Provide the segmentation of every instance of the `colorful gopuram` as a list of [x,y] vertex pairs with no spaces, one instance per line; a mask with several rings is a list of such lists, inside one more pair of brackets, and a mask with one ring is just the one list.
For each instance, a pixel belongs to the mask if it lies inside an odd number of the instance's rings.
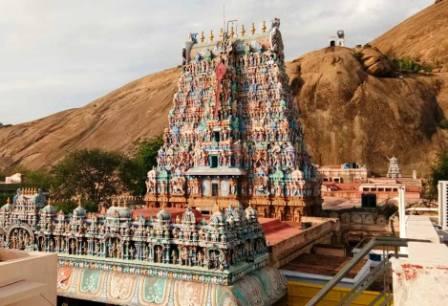
[[304,147],[303,131],[298,119],[298,109],[289,89],[289,81],[285,69],[283,40],[279,29],[281,20],[275,19],[269,32],[264,22],[258,34],[254,24],[248,33],[242,25],[237,33],[232,26],[228,32],[221,32],[217,40],[211,32],[208,40],[203,33],[199,36],[192,34],[183,51],[183,65],[172,107],[169,113],[169,126],[164,133],[164,144],[158,153],[157,167],[148,172],[146,201],[151,206],[194,207],[201,211],[211,211],[215,204],[224,207],[243,205],[255,208],[260,216],[300,222],[301,216],[319,213],[321,208],[321,180]]
[[[169,114],[169,126],[164,135],[164,143],[158,154],[156,167],[148,172],[146,202],[160,209],[154,216],[138,215],[125,204],[134,201],[128,194],[118,198],[105,213],[89,214],[80,204],[69,216],[59,211],[37,190],[18,191],[14,199],[0,208],[0,247],[56,252],[59,258],[58,277],[58,296],[119,305],[211,305],[257,305],[270,306],[286,294],[286,282],[278,270],[269,266],[269,251],[258,215],[299,222],[302,216],[318,213],[321,209],[320,178],[304,147],[303,132],[298,120],[298,110],[290,93],[285,69],[282,37],[279,29],[280,21],[275,18],[269,31],[264,22],[258,33],[254,25],[248,32],[241,26],[238,32],[231,27],[216,40],[212,32],[209,39],[192,34],[183,51],[183,66],[173,107]],[[182,209],[182,215],[171,216],[169,207]]]

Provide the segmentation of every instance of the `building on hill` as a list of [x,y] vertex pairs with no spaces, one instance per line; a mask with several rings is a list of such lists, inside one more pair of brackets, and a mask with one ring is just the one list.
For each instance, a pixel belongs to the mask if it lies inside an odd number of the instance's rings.
[[367,180],[369,173],[368,169],[364,166],[359,165],[356,163],[350,163],[348,162],[343,164],[335,166],[322,166],[317,169],[322,178],[323,182],[346,183],[351,183],[355,181],[363,181]]
[[393,157],[389,159],[389,165],[387,175],[388,178],[394,178],[392,179],[401,178],[401,173],[398,161],[399,160],[395,157]]
[[169,126],[164,133],[164,143],[158,154],[156,167],[148,172],[146,201],[151,206],[195,207],[202,211],[210,211],[215,204],[253,206],[260,216],[299,221],[301,216],[316,214],[321,210],[320,178],[305,149],[302,128],[298,120],[298,109],[288,87],[288,78],[285,71],[282,36],[279,29],[280,21],[275,19],[270,33],[264,24],[258,34],[254,25],[248,34],[243,26],[239,34],[231,28],[230,33],[222,33],[216,42],[212,34],[208,41],[203,34],[199,37],[193,35],[184,50],[184,64],[169,116]]
[[5,177],[5,184],[21,184],[23,181],[23,175],[20,173],[16,173],[10,176]]

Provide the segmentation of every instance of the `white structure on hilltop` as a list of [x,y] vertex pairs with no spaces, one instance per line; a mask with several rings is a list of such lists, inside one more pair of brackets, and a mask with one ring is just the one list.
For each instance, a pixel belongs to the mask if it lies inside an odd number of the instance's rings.
[[337,33],[337,38],[336,45],[342,47],[346,46],[345,45],[345,34],[344,30],[338,30]]
[[330,43],[330,47],[334,47],[336,46],[341,47],[345,47],[345,34],[344,30],[337,30],[336,35],[337,36],[332,36],[331,35],[329,45]]
[[447,230],[448,228],[448,181],[439,181],[438,184],[438,196],[439,220],[439,224],[442,228],[443,230]]
[[391,157],[393,158],[389,158],[389,166],[387,174],[388,179],[389,178],[401,178],[401,173],[398,161],[399,160],[395,157]]

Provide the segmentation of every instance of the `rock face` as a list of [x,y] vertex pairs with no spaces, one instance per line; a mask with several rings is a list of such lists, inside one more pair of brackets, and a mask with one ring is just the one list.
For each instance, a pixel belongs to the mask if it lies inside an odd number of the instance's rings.
[[392,66],[390,62],[387,57],[376,48],[369,45],[364,46],[355,50],[355,54],[358,58],[367,72],[375,76],[386,76],[391,74],[392,70]]
[[442,72],[448,72],[448,41],[447,37],[448,29],[448,1],[439,1],[432,5],[404,21],[380,37],[374,40],[371,44],[387,55],[396,58],[402,58],[409,57],[422,64],[428,65],[432,67],[433,71]]
[[[440,122],[448,117],[448,73],[434,73],[430,75],[407,75],[400,78],[377,77],[381,61],[370,51],[366,52],[366,61],[359,60],[352,49],[335,47],[309,53],[289,63],[288,70],[292,89],[301,112],[301,119],[305,128],[305,140],[316,164],[336,164],[348,161],[364,163],[378,173],[386,173],[388,163],[387,156],[398,156],[403,175],[409,174],[412,169],[427,172],[436,154],[448,147],[448,130],[440,128]],[[29,168],[49,167],[71,150],[96,147],[127,152],[133,149],[139,139],[160,135],[167,124],[167,114],[171,104],[179,73],[178,69],[170,69],[135,81],[81,108],[69,110],[35,121],[14,126],[0,128],[0,167],[20,164]],[[374,41],[371,45],[388,54],[395,56],[411,56],[420,55],[420,59],[430,62],[448,63],[448,42],[446,35],[448,28],[448,2],[444,1],[426,9]]]
[[170,107],[178,75],[178,69],[169,69],[132,82],[81,108],[64,111],[36,121],[13,126],[0,128],[0,168],[20,164],[28,168],[36,169],[50,166],[63,157],[66,153],[76,149],[97,147],[109,150],[126,151],[131,150],[139,139],[160,135],[163,129],[167,124],[167,113]]
[[369,74],[351,50],[346,48],[330,48],[307,54],[291,62],[288,68],[291,82],[301,114],[301,119],[305,127],[305,140],[315,161],[320,164],[338,164],[344,161],[364,162],[377,173],[387,173],[388,156],[396,155],[403,167],[403,174],[408,174],[413,169],[420,171],[427,171],[435,154],[446,147],[448,143],[448,132],[438,127],[439,123],[445,116],[444,110],[448,110],[448,75],[416,76],[407,76],[400,78],[380,78]]

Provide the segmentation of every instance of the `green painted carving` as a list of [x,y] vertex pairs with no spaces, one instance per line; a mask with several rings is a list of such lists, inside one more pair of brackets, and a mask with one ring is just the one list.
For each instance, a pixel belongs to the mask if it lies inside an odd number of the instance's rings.
[[100,280],[100,273],[102,272],[95,270],[84,270],[82,274],[82,278],[80,286],[80,291],[84,293],[94,293],[99,290]]
[[158,304],[162,304],[164,301],[165,291],[168,284],[166,279],[156,278],[150,278],[148,277],[144,279],[143,289],[144,287],[143,298],[145,302],[146,302]]

